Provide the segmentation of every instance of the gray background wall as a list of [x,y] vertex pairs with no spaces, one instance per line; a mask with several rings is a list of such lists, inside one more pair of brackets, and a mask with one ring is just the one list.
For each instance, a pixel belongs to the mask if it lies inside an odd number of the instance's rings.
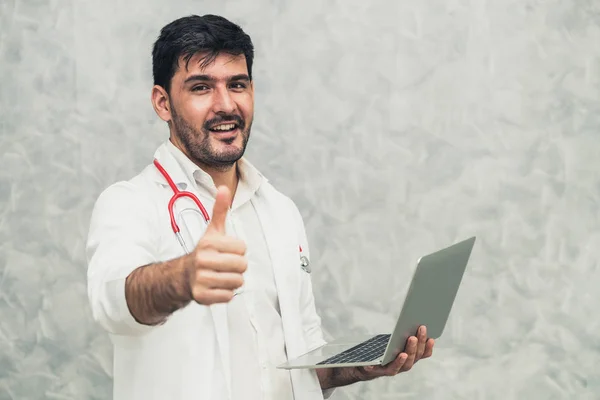
[[476,233],[479,239],[448,325],[432,359],[419,364],[409,373],[340,390],[336,399],[600,399],[600,320],[597,308],[600,301],[599,227],[600,153],[600,2],[593,0],[480,0],[360,1],[287,0],[178,1],[0,0],[0,399],[108,399],[111,392],[111,344],[91,319],[86,296],[84,245],[91,208],[99,192],[114,181],[136,175],[168,132],[150,108],[151,45],[163,24],[186,14],[220,13],[241,24],[256,42],[256,121],[248,156],[279,188],[293,198],[302,210],[312,245],[315,293],[328,338],[373,331],[371,325],[391,328],[418,256]]

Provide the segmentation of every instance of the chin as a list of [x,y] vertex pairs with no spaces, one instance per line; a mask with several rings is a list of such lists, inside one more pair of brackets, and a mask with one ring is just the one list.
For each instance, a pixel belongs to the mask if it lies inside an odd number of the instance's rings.
[[233,157],[238,154],[243,154],[245,149],[244,150],[243,141],[241,137],[237,137],[234,141],[230,143],[219,141],[213,145],[214,152],[225,157],[229,155]]
[[215,150],[213,154],[214,158],[223,162],[232,162],[232,163],[236,161],[242,157],[244,153],[244,149],[241,146],[230,145],[226,146],[220,146],[214,149]]

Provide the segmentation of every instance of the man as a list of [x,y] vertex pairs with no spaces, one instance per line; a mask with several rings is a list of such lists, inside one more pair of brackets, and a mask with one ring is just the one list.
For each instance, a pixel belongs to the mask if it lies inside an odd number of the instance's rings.
[[[254,91],[252,76],[253,46],[250,38],[238,26],[221,17],[208,15],[181,18],[164,27],[153,49],[154,86],[150,95],[155,112],[169,127],[170,137],[155,153],[156,164],[151,164],[130,181],[114,183],[99,196],[93,211],[88,241],[88,293],[94,317],[111,335],[114,346],[114,398],[118,400],[319,399],[330,396],[333,388],[409,370],[419,359],[431,356],[434,340],[427,339],[425,326],[409,339],[404,353],[386,367],[343,368],[285,371],[275,366],[324,344],[319,317],[316,312],[309,274],[300,268],[300,257],[310,257],[302,219],[293,201],[281,194],[243,157],[250,134],[253,117]],[[198,204],[187,197],[170,204],[175,191],[186,190],[198,198]],[[206,226],[199,211],[200,204],[213,211]]]

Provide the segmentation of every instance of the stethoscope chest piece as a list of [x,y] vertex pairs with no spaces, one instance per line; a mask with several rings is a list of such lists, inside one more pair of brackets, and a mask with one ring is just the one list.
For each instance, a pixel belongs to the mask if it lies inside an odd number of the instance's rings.
[[300,259],[300,263],[302,270],[303,270],[307,273],[311,273],[310,263],[307,257],[305,256],[301,256]]

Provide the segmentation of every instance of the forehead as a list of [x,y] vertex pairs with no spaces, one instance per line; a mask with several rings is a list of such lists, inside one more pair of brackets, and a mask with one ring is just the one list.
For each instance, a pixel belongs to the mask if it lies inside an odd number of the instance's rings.
[[198,53],[190,58],[188,63],[182,56],[179,60],[179,67],[174,75],[179,76],[183,79],[189,76],[198,74],[209,75],[219,78],[220,77],[224,78],[229,76],[243,74],[248,74],[247,65],[244,54],[237,55],[233,55],[225,53],[218,53],[216,57],[208,63],[206,63],[208,53]]

